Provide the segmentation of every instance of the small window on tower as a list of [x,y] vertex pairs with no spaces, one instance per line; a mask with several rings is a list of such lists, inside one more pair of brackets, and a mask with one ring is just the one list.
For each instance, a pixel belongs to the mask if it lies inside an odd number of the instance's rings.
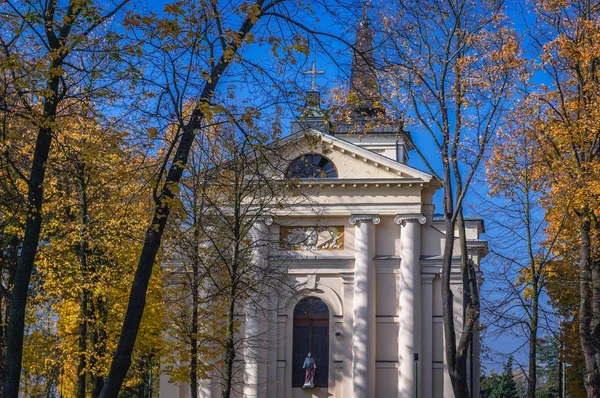
[[326,157],[318,154],[306,154],[292,161],[288,169],[287,174],[288,177],[309,178],[337,178],[338,174],[334,164]]

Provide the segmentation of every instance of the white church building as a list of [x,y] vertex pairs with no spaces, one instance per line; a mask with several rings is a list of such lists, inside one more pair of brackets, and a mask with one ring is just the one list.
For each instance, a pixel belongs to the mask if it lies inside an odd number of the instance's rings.
[[[413,141],[400,125],[380,124],[366,121],[381,110],[374,99],[378,86],[370,67],[372,40],[367,24],[358,30],[356,48],[364,54],[354,57],[350,90],[357,93],[358,101],[349,123],[331,127],[324,119],[320,109],[318,92],[311,90],[305,110],[292,125],[291,135],[282,140],[280,151],[290,162],[288,173],[298,178],[312,203],[320,204],[316,215],[313,206],[299,205],[287,210],[284,216],[265,217],[258,227],[277,246],[263,254],[268,262],[285,261],[288,275],[301,289],[289,297],[278,298],[269,320],[247,313],[239,333],[265,336],[268,344],[247,348],[238,358],[243,372],[243,385],[235,396],[269,398],[389,398],[449,398],[454,397],[446,367],[442,318],[441,273],[445,231],[444,221],[434,215],[433,195],[442,186],[434,177],[407,164]],[[468,253],[461,253],[457,243],[454,258],[455,321],[459,330],[462,317],[461,299],[460,255],[468,256],[477,266],[487,253],[487,244],[479,238],[484,231],[483,220],[466,219]],[[479,336],[476,332],[469,363],[470,384],[473,397],[479,397]],[[168,384],[168,378],[160,377],[160,397],[189,398],[189,384]],[[304,389],[305,371],[302,366],[309,351],[316,364],[313,387]],[[220,398],[219,384],[204,381],[199,396],[206,398]],[[298,236],[305,238],[300,245]]]

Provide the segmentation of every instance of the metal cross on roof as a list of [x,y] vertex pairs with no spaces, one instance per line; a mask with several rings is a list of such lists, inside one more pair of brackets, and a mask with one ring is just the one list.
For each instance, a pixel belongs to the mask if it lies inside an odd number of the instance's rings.
[[311,70],[304,71],[301,73],[305,74],[309,74],[312,75],[311,80],[311,89],[312,91],[316,91],[316,75],[320,74],[324,74],[325,72],[321,70],[317,70],[316,67],[316,62],[314,61],[313,60]]
[[373,8],[373,5],[371,0],[365,0],[363,4],[363,9],[362,18],[360,21],[360,25],[363,26],[369,26],[370,24],[369,13],[371,12],[368,10]]

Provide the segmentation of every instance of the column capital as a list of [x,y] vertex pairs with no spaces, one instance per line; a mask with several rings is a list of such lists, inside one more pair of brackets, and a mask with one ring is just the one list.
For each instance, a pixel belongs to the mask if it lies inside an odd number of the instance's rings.
[[358,222],[371,222],[376,225],[380,223],[380,217],[377,215],[351,215],[349,218],[349,224],[354,225]]
[[421,281],[422,285],[432,285],[433,281],[433,280],[437,274],[426,273],[422,273],[421,276]]
[[268,226],[272,225],[274,221],[272,216],[259,216],[256,218],[256,222],[261,222]]
[[394,222],[397,224],[402,225],[406,222],[409,221],[418,221],[421,225],[425,224],[427,220],[425,216],[421,214],[414,214],[410,215],[398,215],[394,218]]

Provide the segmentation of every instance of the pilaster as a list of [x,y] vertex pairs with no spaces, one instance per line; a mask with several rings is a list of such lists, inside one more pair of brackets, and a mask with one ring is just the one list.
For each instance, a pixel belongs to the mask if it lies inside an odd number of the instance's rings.
[[422,391],[420,395],[423,398],[433,398],[432,394],[433,380],[433,279],[436,274],[421,274],[422,298],[422,347],[421,369],[422,373],[421,380]]
[[353,309],[354,287],[354,273],[340,273],[343,283],[344,306],[343,307],[343,334],[342,339],[343,343],[343,376],[342,397],[352,397],[353,388],[352,377],[353,371],[352,362],[353,322]]
[[[270,311],[268,300],[263,296],[248,300],[245,322],[245,342],[244,355],[245,361],[243,397],[261,398],[266,397],[267,385],[267,378],[268,344],[268,316],[265,320],[265,313]],[[250,237],[253,244],[253,264],[257,273],[268,266],[269,227],[273,222],[272,217],[259,217],[250,232]]]

